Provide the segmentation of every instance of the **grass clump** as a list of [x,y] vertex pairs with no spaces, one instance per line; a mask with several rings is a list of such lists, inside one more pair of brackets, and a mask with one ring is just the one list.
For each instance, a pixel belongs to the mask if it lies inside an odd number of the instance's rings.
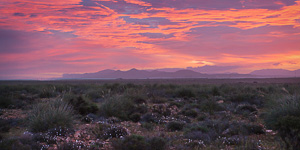
[[44,88],[40,91],[39,96],[41,98],[48,98],[57,96],[57,94],[55,86],[51,87],[52,86],[49,86]]
[[270,107],[265,116],[265,122],[268,128],[270,128],[274,130],[277,130],[281,138],[285,143],[286,145],[286,149],[288,149],[292,147],[292,149],[297,150],[295,149],[300,149],[300,102],[300,96],[296,95],[298,96],[288,96],[282,99],[275,100],[269,107]]
[[39,103],[33,106],[32,110],[30,113],[28,118],[29,128],[32,132],[41,132],[49,130],[47,129],[62,127],[71,127],[73,123],[74,118],[73,108],[67,103],[61,100],[55,100],[51,101],[48,101],[43,103]]

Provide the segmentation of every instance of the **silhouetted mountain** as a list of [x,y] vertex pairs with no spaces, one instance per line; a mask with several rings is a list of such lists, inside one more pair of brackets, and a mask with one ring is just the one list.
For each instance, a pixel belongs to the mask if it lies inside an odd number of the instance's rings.
[[[184,68],[163,68],[159,69],[155,69],[158,71],[169,72],[175,72],[180,70],[184,70]],[[153,71],[152,69],[151,71]]]
[[263,69],[261,70],[256,70],[250,73],[250,74],[255,75],[267,77],[300,77],[300,68],[299,70],[291,71],[283,69]]
[[[198,67],[187,67],[186,70],[190,70],[201,73],[210,74],[215,74],[227,72],[232,72],[230,73],[235,72],[231,70],[239,68],[239,66],[224,66],[208,65],[204,65],[206,66]],[[181,70],[185,70],[185,68],[164,68],[160,69],[156,69],[159,71],[170,72],[175,72]]]
[[214,74],[228,72],[234,72],[231,70],[239,68],[239,66],[221,66],[211,65],[213,66],[209,65],[204,65],[206,66],[198,67],[187,67],[188,70],[191,70],[197,72],[205,73],[210,74]]
[[74,74],[63,74],[62,78],[67,79],[80,79],[84,78],[103,79],[114,79],[118,78],[129,79],[137,79],[156,78],[251,78],[255,77],[255,76],[247,74],[204,74],[190,70],[185,69],[183,70],[179,70],[175,72],[168,72],[155,70],[151,71],[143,70],[132,69],[127,71],[113,70],[105,70],[94,73]]

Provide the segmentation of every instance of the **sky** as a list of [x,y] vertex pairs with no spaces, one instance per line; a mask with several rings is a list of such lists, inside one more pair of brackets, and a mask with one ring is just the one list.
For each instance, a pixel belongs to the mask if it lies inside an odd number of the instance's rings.
[[95,72],[106,69],[113,69],[128,70],[132,68],[143,69],[172,68],[178,68],[212,66],[228,68],[224,72],[248,73],[254,70],[263,69],[282,69],[293,70],[300,69],[300,0],[295,0],[0,0],[0,79],[43,79],[60,77],[63,73],[78,73]]

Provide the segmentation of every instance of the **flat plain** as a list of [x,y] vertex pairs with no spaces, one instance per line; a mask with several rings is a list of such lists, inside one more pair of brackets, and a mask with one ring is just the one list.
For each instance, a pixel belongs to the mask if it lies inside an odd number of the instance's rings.
[[183,149],[299,149],[300,133],[300,78],[257,78],[249,79],[143,79],[135,80],[131,79],[99,80],[94,79],[84,80],[58,80],[38,81],[30,80],[0,81],[0,149],[90,149],[156,150]]

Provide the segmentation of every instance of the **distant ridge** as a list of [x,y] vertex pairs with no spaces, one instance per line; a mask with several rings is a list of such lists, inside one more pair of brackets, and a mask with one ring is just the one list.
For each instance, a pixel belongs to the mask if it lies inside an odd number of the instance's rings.
[[178,70],[174,72],[170,72],[155,70],[150,71],[148,70],[138,70],[134,68],[127,71],[113,70],[108,69],[93,73],[75,74],[63,74],[62,78],[65,79],[115,79],[119,78],[128,79],[142,79],[153,78],[151,79],[158,78],[254,78],[255,76],[256,75],[246,74],[239,74],[235,73],[227,74],[205,74],[186,69]]
[[299,70],[291,71],[283,69],[263,69],[261,70],[256,70],[250,73],[252,75],[260,76],[271,77],[300,77],[300,68]]

